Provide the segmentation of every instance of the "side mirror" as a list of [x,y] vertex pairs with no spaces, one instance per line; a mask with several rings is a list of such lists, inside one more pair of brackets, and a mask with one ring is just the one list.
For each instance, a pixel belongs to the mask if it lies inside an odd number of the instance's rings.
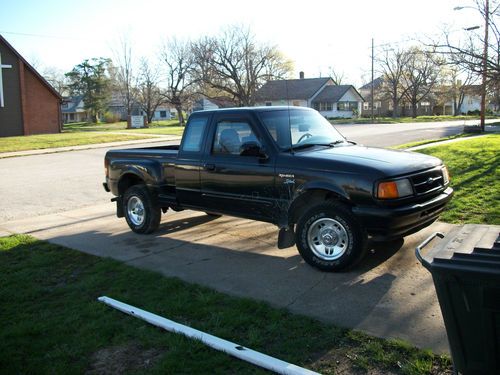
[[250,156],[257,157],[262,159],[266,159],[269,157],[268,156],[262,146],[257,142],[253,141],[249,141],[242,144],[240,148],[240,156]]

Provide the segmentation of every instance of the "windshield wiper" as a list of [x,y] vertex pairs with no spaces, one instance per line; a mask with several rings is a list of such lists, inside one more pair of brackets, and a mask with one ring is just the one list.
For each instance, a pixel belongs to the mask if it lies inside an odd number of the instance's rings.
[[338,144],[343,143],[346,141],[344,140],[337,140],[328,144],[333,147]]
[[330,144],[318,143],[303,143],[305,144],[294,145],[290,147],[290,151],[294,151],[297,150],[311,147],[316,146],[330,146]]
[[294,151],[297,150],[311,147],[316,146],[333,147],[338,144],[343,143],[344,143],[344,140],[336,140],[336,141],[328,143],[306,143],[302,144],[294,145],[290,147],[290,151]]

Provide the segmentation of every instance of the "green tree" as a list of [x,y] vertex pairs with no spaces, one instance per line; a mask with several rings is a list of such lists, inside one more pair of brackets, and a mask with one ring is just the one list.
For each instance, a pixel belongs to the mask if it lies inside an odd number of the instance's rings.
[[101,113],[105,111],[108,103],[109,97],[111,80],[108,74],[108,70],[111,60],[106,58],[93,58],[87,59],[74,67],[72,71],[66,74],[69,80],[68,87],[72,95],[83,95],[83,99],[85,108],[89,113],[93,122],[97,123]]

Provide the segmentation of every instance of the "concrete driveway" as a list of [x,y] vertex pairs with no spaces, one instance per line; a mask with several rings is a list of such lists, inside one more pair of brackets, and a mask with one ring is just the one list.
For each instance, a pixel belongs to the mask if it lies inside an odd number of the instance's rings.
[[169,211],[163,218],[160,230],[153,235],[138,235],[131,232],[123,219],[117,219],[114,214],[114,205],[110,203],[60,213],[0,223],[0,236],[12,233],[26,233],[45,240],[96,255],[113,258],[130,265],[159,272],[167,276],[178,277],[188,282],[201,284],[232,295],[266,301],[272,305],[338,325],[361,330],[379,337],[404,339],[420,347],[429,348],[438,353],[448,352],[447,338],[430,274],[419,264],[414,255],[414,248],[433,231],[448,232],[456,227],[440,222],[402,241],[372,245],[366,258],[352,271],[340,273],[323,273],[305,264],[295,248],[280,250],[276,248],[277,232],[272,225],[225,216],[215,219],[202,213],[187,211],[177,213]]

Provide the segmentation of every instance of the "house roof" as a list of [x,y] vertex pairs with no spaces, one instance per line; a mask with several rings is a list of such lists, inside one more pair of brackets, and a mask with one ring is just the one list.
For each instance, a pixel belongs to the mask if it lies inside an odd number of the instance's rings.
[[62,101],[62,97],[61,96],[46,79],[41,76],[36,70],[36,69],[31,66],[14,48],[1,34],[0,36],[0,43],[2,43],[16,55],[23,63],[43,85],[47,87],[51,93],[55,96],[61,101]]
[[68,107],[67,108],[63,108],[61,109],[62,113],[72,113],[76,112],[76,109],[79,104],[83,99],[84,95],[79,95],[75,96],[67,97],[63,98],[63,103],[68,103]]
[[335,103],[339,101],[345,94],[348,91],[352,88],[361,98],[361,96],[352,85],[331,85],[323,88],[323,90],[314,98],[313,102],[330,102]]
[[383,84],[384,80],[382,77],[379,77],[368,83],[360,88],[360,90],[371,90],[372,84],[373,81],[374,90],[380,87]]
[[269,81],[265,84],[262,87],[256,94],[256,99],[261,101],[272,100],[301,99],[308,100],[332,78],[327,77],[325,78],[315,78],[303,79],[283,80]]

